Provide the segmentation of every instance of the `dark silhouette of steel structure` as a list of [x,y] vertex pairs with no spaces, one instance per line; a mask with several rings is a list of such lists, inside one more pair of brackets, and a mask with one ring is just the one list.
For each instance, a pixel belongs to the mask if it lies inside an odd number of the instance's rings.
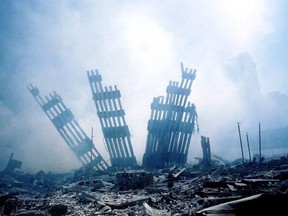
[[71,110],[66,107],[63,102],[62,99],[55,91],[44,99],[40,95],[38,89],[30,84],[27,87],[30,92],[45,113],[51,121],[62,137],[71,149],[82,163],[84,165],[90,166],[97,170],[105,170],[110,167],[97,150],[91,139],[87,136],[76,120]]
[[119,91],[116,86],[108,86],[102,87],[102,77],[96,69],[95,71],[87,71],[88,78],[96,108],[97,114],[99,118],[102,129],[104,136],[105,142],[110,156],[112,167],[122,168],[125,167],[135,167],[136,163],[136,159],[134,155],[132,146],[130,138],[130,132],[125,120],[125,113],[122,107],[120,99],[121,95]]
[[203,156],[203,158],[202,162],[205,167],[208,167],[212,165],[211,154],[210,144],[210,140],[209,137],[207,137],[201,136],[201,144]]
[[196,76],[196,70],[189,69],[189,72],[187,67],[185,70],[183,65],[181,62],[182,79],[180,83],[170,81],[166,91],[166,97],[155,97],[151,105],[151,116],[148,122],[148,132],[145,152],[143,156],[143,166],[150,168],[162,168],[169,164],[175,164],[182,165],[186,164],[188,151],[192,135],[194,131],[197,119],[197,115],[195,105],[187,101],[188,96],[190,95],[192,83]]

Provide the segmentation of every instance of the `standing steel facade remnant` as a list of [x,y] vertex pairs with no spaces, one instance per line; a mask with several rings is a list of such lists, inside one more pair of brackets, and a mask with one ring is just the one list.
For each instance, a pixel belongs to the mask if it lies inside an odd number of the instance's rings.
[[102,87],[102,77],[96,69],[95,71],[87,71],[88,78],[90,85],[97,112],[100,122],[104,136],[105,141],[110,156],[112,167],[134,167],[136,164],[136,159],[134,155],[132,146],[130,138],[130,133],[124,117],[125,113],[122,107],[120,99],[121,96],[119,91],[116,86]]
[[39,93],[38,89],[30,84],[27,87],[30,92],[42,109],[46,114],[58,131],[62,137],[81,162],[85,165],[91,165],[94,169],[99,170],[106,170],[109,166],[105,160],[102,157],[95,147],[91,139],[88,137],[75,119],[73,114],[64,104],[61,97],[55,92],[46,96],[46,100],[43,100]]
[[165,99],[163,96],[155,97],[151,105],[151,116],[148,122],[148,132],[146,144],[146,149],[143,158],[143,165],[148,168],[161,168],[170,163],[175,163],[183,166],[187,161],[187,156],[190,143],[191,137],[195,129],[195,125],[197,120],[197,115],[195,105],[187,101],[188,96],[190,95],[192,83],[196,76],[196,71],[191,69],[188,72],[188,68],[185,69],[181,62],[182,79],[179,86],[179,82],[174,82],[170,81],[166,91],[167,95]]
[[203,158],[202,162],[204,166],[208,167],[212,165],[211,156],[210,141],[209,137],[207,137],[201,136],[201,144],[203,156]]
[[[2,172],[2,173],[13,172],[16,168],[21,169],[22,163],[21,161],[13,159],[14,153],[11,153],[10,157],[5,169]],[[1,175],[1,171],[0,173]]]

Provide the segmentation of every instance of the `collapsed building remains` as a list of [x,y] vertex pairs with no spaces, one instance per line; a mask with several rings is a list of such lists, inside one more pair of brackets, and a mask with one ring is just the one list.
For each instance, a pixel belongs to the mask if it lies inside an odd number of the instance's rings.
[[201,136],[201,144],[203,156],[203,160],[202,162],[204,166],[208,167],[212,165],[211,156],[210,141],[209,137],[207,137]]
[[14,159],[13,160],[14,153],[11,153],[10,157],[5,169],[2,171],[3,173],[15,171],[13,170],[17,169],[21,169],[22,163],[21,161]]
[[[191,87],[196,75],[196,71],[191,69],[185,68],[181,62],[182,82],[170,81],[166,91],[167,97],[155,97],[151,105],[151,116],[148,122],[148,133],[146,143],[146,149],[143,158],[143,167],[150,168],[162,168],[167,165],[174,164],[185,165],[187,161],[188,150],[193,132],[194,133],[197,122],[197,115],[195,105],[187,100],[191,92]],[[102,86],[102,77],[97,70],[86,71],[96,109],[104,137],[106,148],[109,154],[112,168],[120,169],[125,168],[132,168],[138,166],[134,154],[129,129],[125,119],[125,113],[120,100],[121,95],[116,86]],[[38,89],[29,84],[27,88],[52,122],[64,140],[84,165],[94,166],[99,170],[106,170],[109,166],[96,149],[92,141],[85,133],[79,125],[71,111],[64,104],[61,97],[55,91],[46,98],[46,102],[40,97]]]
[[122,107],[120,99],[121,95],[119,91],[116,86],[102,87],[102,78],[98,71],[88,71],[87,73],[91,89],[97,112],[100,122],[104,136],[105,141],[110,157],[112,167],[116,167],[120,168],[125,167],[136,167],[136,159],[134,154],[130,137],[130,132],[125,120],[125,113]]
[[45,97],[45,101],[40,95],[38,89],[31,84],[27,86],[27,87],[30,92],[40,106],[47,116],[51,121],[64,140],[82,163],[82,164],[92,166],[97,170],[106,170],[109,166],[100,154],[91,140],[86,134],[75,119],[73,113],[64,104],[61,97],[55,92]]
[[116,177],[115,175],[116,180],[115,184],[118,188],[120,190],[128,190],[133,189],[131,190],[138,189],[142,189],[151,185],[153,185],[153,174],[149,172],[138,170],[140,171],[125,171],[116,173]]
[[[237,165],[212,166],[208,169],[194,166],[181,169],[177,167],[154,170],[150,173],[139,170],[134,172],[130,171],[90,176],[85,178],[76,176],[72,173],[53,174],[40,171],[36,174],[23,173],[14,171],[10,172],[0,172],[0,215],[75,215],[131,215],[174,216],[178,215],[187,216],[212,216],[267,215],[271,216],[280,215],[287,215],[288,183],[288,157],[283,155],[280,159],[265,160],[261,163],[242,164],[240,159]],[[170,173],[173,177],[173,183],[170,188],[169,184]]]
[[167,165],[173,163],[181,165],[186,164],[188,151],[192,135],[195,129],[195,125],[197,120],[197,115],[195,106],[193,103],[187,102],[188,96],[190,95],[192,83],[196,76],[196,70],[184,68],[182,62],[181,64],[182,79],[180,83],[170,81],[166,91],[166,98],[162,97],[155,97],[151,105],[151,116],[148,122],[148,132],[146,144],[146,149],[143,158],[143,165],[148,168],[162,168]]
[[[242,163],[238,160],[232,163],[210,152],[210,138],[202,136],[201,141],[203,156],[199,161],[205,166],[177,167],[186,163],[190,140],[197,122],[197,113],[194,105],[187,101],[195,75],[195,71],[185,69],[181,63],[182,75],[181,85],[177,82],[170,82],[167,88],[167,97],[153,98],[151,117],[148,123],[148,134],[143,162],[144,168],[162,168],[167,165],[164,169],[154,170],[148,172],[141,170],[125,170],[117,173],[97,172],[79,176],[80,172],[61,174],[46,173],[41,170],[35,175],[14,171],[21,168],[22,162],[13,159],[12,153],[4,171],[0,172],[0,215],[128,215],[200,215],[228,215],[232,216],[243,215],[283,215],[287,210],[286,206],[288,195],[288,155],[268,160],[264,158],[259,162]],[[131,144],[129,131],[124,118],[125,114],[120,102],[120,93],[116,86],[103,88],[101,83],[102,79],[98,72],[90,71],[88,76],[98,115],[110,155],[112,167],[131,167],[136,161]],[[40,97],[38,89],[30,84],[27,88],[51,121],[65,141],[84,165],[90,165],[99,170],[107,170],[108,166],[96,149],[93,143],[79,126],[72,113],[64,104],[61,97],[55,92],[44,99]],[[211,160],[211,156],[222,162],[222,166]]]

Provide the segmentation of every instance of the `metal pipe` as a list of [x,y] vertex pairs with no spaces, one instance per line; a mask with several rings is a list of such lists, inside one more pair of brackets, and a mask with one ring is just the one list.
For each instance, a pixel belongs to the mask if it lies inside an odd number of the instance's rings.
[[250,146],[249,141],[248,134],[246,131],[246,136],[248,148],[249,156],[249,160],[251,163],[251,157]]
[[261,163],[261,156],[262,158],[261,153],[261,124],[259,121],[259,163]]
[[241,148],[242,158],[243,165],[245,163],[244,158],[243,148],[242,143],[241,135],[240,128],[240,122],[237,122],[239,135],[240,144]]

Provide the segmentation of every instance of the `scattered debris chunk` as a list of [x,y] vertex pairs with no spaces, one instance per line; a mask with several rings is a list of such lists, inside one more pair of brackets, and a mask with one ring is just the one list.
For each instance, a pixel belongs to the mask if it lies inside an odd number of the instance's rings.
[[152,216],[170,216],[171,214],[171,212],[169,212],[166,210],[160,210],[153,208],[146,203],[142,204],[144,205],[147,215],[148,214]]
[[116,182],[115,186],[120,190],[128,190],[133,189],[131,190],[138,189],[142,189],[153,184],[153,177],[152,173],[144,171],[137,171],[133,170],[135,171],[131,171],[125,172],[127,171],[119,172],[116,175]]

